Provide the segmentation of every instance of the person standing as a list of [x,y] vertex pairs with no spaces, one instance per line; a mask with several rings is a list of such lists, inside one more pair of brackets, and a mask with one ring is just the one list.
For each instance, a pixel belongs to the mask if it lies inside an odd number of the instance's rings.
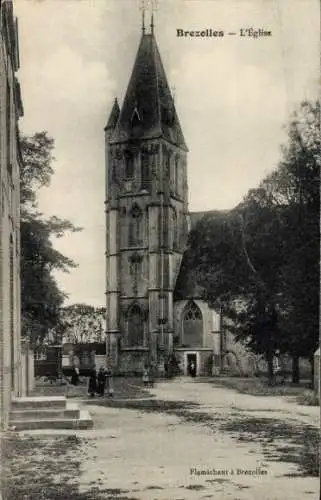
[[75,364],[72,369],[71,384],[74,385],[78,385],[79,383],[79,369]]
[[144,387],[147,387],[149,384],[149,371],[147,367],[145,367],[143,373],[143,383]]
[[151,386],[151,389],[154,385],[154,379],[152,366],[149,366],[148,369],[148,384],[150,388]]
[[100,397],[103,397],[104,395],[105,390],[107,373],[106,372],[104,367],[102,365],[99,369],[97,378],[98,388],[98,393]]
[[282,378],[280,359],[280,351],[278,350],[276,350],[272,361],[273,369],[273,385],[275,385],[284,381]]
[[92,398],[93,396],[94,398],[96,391],[97,393],[97,376],[96,367],[94,366],[91,371],[89,377],[88,392]]
[[108,388],[108,397],[113,397],[114,393],[113,382],[112,373],[111,369],[107,368],[106,373]]
[[75,366],[75,385],[78,385],[79,384],[80,372],[79,367],[77,366]]
[[190,365],[190,373],[192,377],[195,377],[196,375],[196,366],[194,362],[192,361]]

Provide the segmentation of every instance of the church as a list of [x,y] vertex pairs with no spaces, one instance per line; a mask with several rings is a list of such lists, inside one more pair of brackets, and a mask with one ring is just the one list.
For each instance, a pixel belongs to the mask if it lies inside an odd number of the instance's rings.
[[168,358],[174,356],[182,374],[188,374],[192,364],[198,376],[220,372],[223,349],[220,314],[210,309],[201,298],[201,291],[196,288],[194,272],[182,266],[189,232],[204,214],[189,212],[187,172],[188,164],[188,149],[176,110],[155,37],[152,17],[150,32],[146,32],[144,25],[132,73],[122,105],[115,100],[105,128],[106,182],[106,267],[107,351],[108,363],[116,374],[137,374],[142,372],[146,364],[153,364],[161,374]]

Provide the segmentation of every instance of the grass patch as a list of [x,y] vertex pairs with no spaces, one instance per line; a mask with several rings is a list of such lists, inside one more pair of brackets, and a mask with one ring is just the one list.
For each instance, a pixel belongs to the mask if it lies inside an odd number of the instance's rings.
[[[144,412],[154,413],[164,413],[171,414],[179,416],[187,409],[193,409],[199,407],[198,403],[178,401],[160,400],[155,399],[135,400],[119,400],[111,398],[109,399],[97,399],[92,401],[92,405],[96,405],[110,407],[130,409],[137,410]],[[90,406],[91,402],[89,400],[88,405]]]
[[230,480],[229,479],[221,478],[216,478],[214,479],[206,480],[207,483],[219,483],[230,482]]
[[109,405],[114,407],[132,409],[144,412],[164,413],[175,416],[189,423],[205,425],[214,432],[227,432],[240,442],[260,442],[262,446],[265,457],[270,460],[287,462],[296,464],[299,469],[299,475],[317,477],[319,460],[319,432],[317,428],[307,425],[294,425],[275,418],[246,417],[237,413],[230,413],[228,419],[222,418],[221,414],[213,412],[201,412],[199,404],[194,402],[174,401],[150,399],[137,401],[100,401],[101,405]]
[[77,488],[70,478],[78,478],[80,471],[80,462],[71,458],[68,453],[77,457],[79,449],[80,441],[72,436],[63,437],[55,436],[22,437],[16,436],[9,436],[2,439],[2,451],[3,455],[2,462],[4,470],[2,485],[4,498],[20,498],[26,500],[45,498],[59,500],[65,498],[76,498]]
[[[86,378],[84,378],[82,383],[77,386],[69,384],[65,385],[61,385],[58,383],[51,383],[40,380],[36,382],[36,387],[32,394],[35,396],[64,396],[68,398],[73,398],[86,399],[89,397],[88,392],[88,382]],[[133,378],[115,377],[113,381],[114,391],[114,399],[130,399],[151,397],[149,391],[143,388],[143,383],[141,379],[137,378]]]
[[222,378],[211,379],[210,383],[215,387],[224,387],[236,390],[243,394],[258,396],[299,396],[306,392],[313,392],[306,390],[309,385],[308,381],[301,382],[299,385],[294,385],[288,382],[279,385],[269,386],[267,378],[244,378],[220,377]]
[[297,400],[298,404],[302,405],[313,406],[319,406],[319,396],[315,392],[311,390],[309,391],[307,390],[297,396]]
[[204,489],[206,488],[202,485],[194,484],[186,486],[185,486],[182,488],[189,490],[194,490],[199,491]]
[[230,432],[240,441],[253,442],[254,440],[262,443],[264,454],[269,460],[286,462],[296,464],[299,469],[297,475],[318,477],[318,466],[320,458],[319,445],[320,447],[320,438],[318,429],[311,426],[302,424],[298,425],[285,424],[282,420],[267,418],[241,418],[226,423],[221,426],[222,430]]
[[79,492],[79,480],[81,472],[81,463],[84,459],[84,455],[80,448],[82,443],[81,439],[73,435],[64,436],[54,435],[42,435],[22,437],[15,434],[9,434],[1,437],[2,461],[2,493],[4,499],[31,500],[96,500],[117,499],[136,500],[122,495],[127,491],[117,490],[104,490],[94,487],[85,492]]

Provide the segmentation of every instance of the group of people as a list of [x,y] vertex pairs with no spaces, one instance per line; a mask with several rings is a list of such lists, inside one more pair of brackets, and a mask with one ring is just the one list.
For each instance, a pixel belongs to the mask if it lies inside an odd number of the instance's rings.
[[105,392],[106,386],[107,385],[108,394],[109,398],[113,396],[113,386],[112,381],[111,372],[102,366],[101,366],[97,372],[95,366],[92,370],[89,376],[88,390],[88,394],[93,397],[97,394],[101,397],[103,397]]

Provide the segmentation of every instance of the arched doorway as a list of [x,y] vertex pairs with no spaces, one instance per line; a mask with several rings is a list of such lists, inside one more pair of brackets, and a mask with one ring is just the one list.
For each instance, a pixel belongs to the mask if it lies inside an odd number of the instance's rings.
[[128,346],[133,347],[143,347],[144,343],[144,316],[143,312],[139,306],[140,305],[134,304],[130,309],[128,313]]
[[203,318],[202,313],[199,307],[193,301],[188,303],[183,311],[182,326],[182,344],[186,347],[203,347]]

